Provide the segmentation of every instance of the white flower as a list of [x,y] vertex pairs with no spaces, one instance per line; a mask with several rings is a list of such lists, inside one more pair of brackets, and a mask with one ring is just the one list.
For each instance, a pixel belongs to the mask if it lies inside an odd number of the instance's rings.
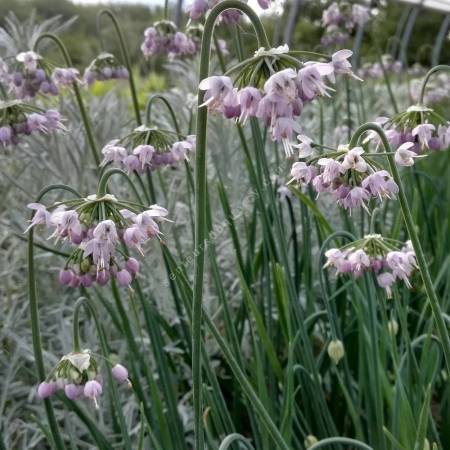
[[410,142],[406,142],[399,147],[396,152],[394,158],[396,163],[401,166],[410,166],[414,165],[414,158],[426,157],[424,155],[419,155],[412,151],[408,149],[412,147],[416,144]]
[[305,158],[309,156],[313,153],[313,149],[311,145],[314,141],[308,137],[304,135],[298,135],[297,138],[300,142],[299,144],[291,145],[294,147],[299,149],[299,155],[298,153],[299,158]]

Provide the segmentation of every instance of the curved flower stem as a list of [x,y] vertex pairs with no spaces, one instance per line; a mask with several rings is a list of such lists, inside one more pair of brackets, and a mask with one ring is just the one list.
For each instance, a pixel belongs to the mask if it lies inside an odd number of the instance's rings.
[[114,14],[108,9],[101,9],[97,14],[97,29],[99,37],[101,42],[101,29],[100,25],[102,14],[110,18],[112,22],[116,32],[119,42],[120,50],[123,61],[128,71],[129,75],[129,83],[130,89],[137,125],[140,126],[142,122],[139,105],[137,97],[137,93],[130,60],[129,53],[123,34],[118,21]]
[[125,420],[115,384],[112,375],[111,368],[111,364],[109,360],[109,352],[104,330],[98,318],[98,315],[93,301],[88,297],[80,297],[75,303],[73,313],[73,335],[74,341],[73,343],[74,351],[80,351],[79,334],[79,315],[80,309],[83,305],[90,313],[94,321],[96,327],[102,353],[102,356],[106,365],[106,375],[108,386],[110,390],[112,398],[122,433],[121,434],[124,440],[124,448],[128,450],[132,449],[131,443]]
[[173,124],[175,130],[178,136],[181,136],[181,132],[178,121],[172,106],[169,100],[164,96],[160,94],[156,94],[151,96],[150,96],[147,102],[145,112],[146,123],[149,124],[151,123],[151,119],[152,105],[156,100],[160,100],[167,108],[171,117]]
[[[74,91],[84,126],[88,143],[91,149],[96,165],[100,166],[100,158],[99,153],[93,132],[91,123],[86,110],[78,84],[75,80],[73,86]],[[51,33],[42,33],[37,39],[33,48],[36,50],[40,42],[45,39],[52,40],[58,47],[66,63],[67,67],[73,67],[71,58],[63,42],[55,35]]]
[[419,104],[422,105],[424,104],[424,98],[425,94],[426,86],[431,76],[435,73],[439,71],[450,71],[450,66],[446,65],[437,65],[429,70],[425,76],[423,80],[421,88]]
[[[201,391],[202,387],[201,364],[201,335],[204,257],[204,251],[206,232],[206,187],[207,183],[206,166],[206,142],[207,120],[207,109],[202,106],[204,93],[198,90],[198,110],[196,130],[197,139],[195,161],[195,213],[194,264],[194,286],[192,316],[192,366],[193,386],[195,450],[204,450],[204,439],[202,427],[202,398]],[[238,0],[225,0],[214,7],[210,12],[205,24],[202,40],[199,79],[200,81],[208,76],[209,70],[211,42],[216,20],[223,11],[230,9],[237,9],[246,14],[254,26],[257,35],[258,47],[269,47],[269,43],[264,29],[257,14],[246,4]]]
[[387,157],[392,175],[399,188],[398,196],[407,231],[412,243],[421,275],[436,324],[439,336],[445,357],[448,372],[450,375],[450,340],[442,314],[438,298],[433,285],[425,257],[406,197],[400,176],[392,154],[389,154],[391,151],[389,143],[383,130],[377,123],[367,123],[358,128],[354,134],[349,144],[350,148],[356,146],[361,136],[368,131],[374,131],[379,135]]
[[[39,381],[45,380],[46,376],[44,363],[40,331],[39,316],[34,261],[34,230],[32,226],[28,233],[28,248],[27,252],[28,274],[28,291],[30,307],[30,314],[33,348],[37,374]],[[45,399],[44,402],[50,430],[55,445],[58,450],[62,450],[65,448],[59,429],[50,399]],[[80,197],[76,191],[65,185],[50,185],[42,190],[35,200],[39,203],[47,193],[56,190],[66,190],[73,193],[75,196]],[[31,219],[34,217],[35,211],[31,215]]]
[[234,433],[225,437],[220,446],[218,450],[228,450],[232,444],[236,442],[243,443],[245,447],[249,450],[254,450],[254,448],[249,441],[249,440],[240,434],[236,433]]
[[348,438],[342,437],[335,437],[331,438],[324,439],[308,448],[311,450],[317,450],[326,446],[334,444],[345,444],[350,445],[353,447],[357,447],[363,450],[374,450],[373,448],[363,442]]
[[125,178],[132,190],[136,197],[140,202],[140,196],[134,184],[130,178],[123,170],[116,168],[112,168],[105,171],[102,175],[99,182],[97,190],[97,196],[100,197],[104,196],[107,192],[107,185],[112,175],[118,174]]

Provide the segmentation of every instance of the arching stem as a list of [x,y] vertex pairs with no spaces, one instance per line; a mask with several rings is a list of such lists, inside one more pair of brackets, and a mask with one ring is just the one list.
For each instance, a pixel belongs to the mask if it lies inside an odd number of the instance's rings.
[[450,73],[450,66],[446,65],[437,65],[429,70],[425,76],[422,83],[420,95],[420,99],[419,104],[422,105],[424,104],[424,100],[426,87],[428,82],[433,74],[440,71],[449,71]]
[[[94,158],[96,165],[100,166],[100,158],[99,153],[93,132],[91,123],[86,110],[78,84],[75,80],[73,86],[74,91],[84,126],[88,143]],[[37,50],[39,44],[42,40],[47,39],[52,40],[58,47],[65,61],[67,67],[73,67],[71,58],[64,44],[56,35],[49,33],[42,33],[37,39],[33,48]]]
[[[198,110],[196,132],[197,138],[195,162],[195,213],[194,262],[194,285],[192,315],[192,366],[193,386],[194,416],[195,450],[204,450],[204,439],[202,425],[202,398],[201,391],[202,387],[201,360],[201,334],[204,258],[206,230],[206,185],[207,181],[206,170],[206,142],[207,120],[207,109],[199,106],[203,103],[203,92],[198,90]],[[210,12],[206,21],[202,38],[199,81],[209,76],[210,50],[216,20],[223,11],[230,9],[238,9],[248,16],[254,27],[257,36],[258,46],[269,48],[269,42],[263,27],[257,14],[246,4],[238,0],[225,0],[214,7]]]
[[419,269],[430,304],[445,357],[448,372],[450,375],[450,340],[442,314],[437,295],[428,269],[428,266],[412,216],[407,200],[402,182],[393,156],[386,136],[382,128],[377,123],[367,123],[358,128],[354,134],[349,144],[350,148],[355,147],[358,143],[361,136],[368,131],[375,131],[379,136],[383,145],[393,178],[399,188],[398,197],[406,228],[414,249]]
[[[34,230],[32,226],[28,232],[28,247],[27,251],[28,275],[28,290],[30,310],[30,316],[33,346],[33,351],[35,360],[37,375],[40,382],[46,379],[45,367],[43,357],[42,345],[40,332],[39,313],[34,262]],[[59,429],[50,399],[45,399],[44,402],[50,430],[55,446],[58,450],[64,450],[65,448]],[[42,190],[36,199],[38,204],[47,193],[56,190],[66,190],[72,193],[77,197],[80,197],[76,191],[65,185],[51,185]],[[35,212],[31,214],[31,220],[33,219]]]
[[122,59],[128,71],[129,77],[129,83],[133,106],[137,125],[140,126],[142,122],[139,106],[134,78],[128,50],[121,28],[117,19],[113,13],[108,9],[101,9],[97,14],[97,29],[100,40],[102,43],[101,36],[101,26],[100,28],[101,17],[104,15],[110,18],[112,22],[116,32],[119,42],[120,50]]

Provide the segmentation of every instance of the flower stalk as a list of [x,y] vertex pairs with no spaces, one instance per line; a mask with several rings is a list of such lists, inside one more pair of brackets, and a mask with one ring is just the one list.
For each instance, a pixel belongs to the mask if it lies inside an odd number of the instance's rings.
[[[85,107],[79,87],[77,82],[73,81],[73,88],[85,130],[88,143],[90,147],[96,166],[100,166],[100,157],[89,117]],[[63,42],[55,35],[51,33],[43,33],[37,38],[34,47],[35,51],[38,47],[39,43],[44,39],[48,39],[52,41],[56,44],[62,55],[67,67],[71,67],[73,66],[71,58]]]
[[450,375],[450,340],[442,314],[439,302],[428,268],[428,266],[412,216],[405,193],[399,172],[392,154],[390,154],[391,150],[388,140],[382,128],[377,123],[366,123],[358,128],[353,135],[349,145],[350,148],[355,147],[358,143],[361,136],[368,131],[375,131],[379,136],[383,145],[392,175],[399,188],[398,197],[406,228],[414,249],[420,272],[432,311],[443,350],[448,372]]
[[[195,450],[204,450],[204,440],[202,424],[202,403],[201,342],[202,306],[204,265],[204,250],[206,234],[206,192],[207,188],[206,157],[207,107],[200,107],[203,103],[204,91],[198,90],[198,108],[196,131],[197,138],[195,164],[195,213],[194,260],[194,285],[192,315],[192,367],[193,385]],[[205,24],[202,39],[200,61],[199,82],[208,77],[209,70],[211,43],[216,20],[221,13],[229,9],[237,9],[246,14],[254,27],[257,36],[258,46],[269,48],[269,43],[264,29],[257,14],[246,4],[238,0],[225,0],[214,7],[209,14]]]

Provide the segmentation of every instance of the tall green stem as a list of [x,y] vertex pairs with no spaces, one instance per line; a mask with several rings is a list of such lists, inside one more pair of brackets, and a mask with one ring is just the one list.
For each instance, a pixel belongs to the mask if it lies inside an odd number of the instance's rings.
[[[86,110],[78,84],[75,80],[73,86],[74,91],[84,126],[88,143],[92,152],[96,165],[99,166],[101,161],[100,160],[99,152],[97,146],[94,136],[91,123]],[[34,47],[36,51],[41,40],[47,39],[52,40],[58,47],[66,63],[67,67],[74,67],[70,56],[63,42],[55,35],[51,33],[42,33],[36,40]]]
[[434,288],[425,257],[406,197],[402,181],[393,156],[391,153],[390,145],[382,128],[377,123],[367,123],[358,128],[354,134],[350,142],[350,148],[355,147],[359,141],[360,137],[367,131],[374,131],[379,135],[387,157],[392,175],[399,188],[399,192],[398,197],[406,228],[414,249],[421,276],[423,280],[428,299],[430,304],[445,357],[448,372],[450,375],[450,340],[442,314],[437,295]]
[[[204,251],[206,232],[206,189],[207,185],[206,164],[206,142],[207,120],[207,108],[201,107],[204,93],[198,90],[198,109],[196,132],[197,137],[195,167],[195,207],[194,268],[194,285],[192,315],[192,366],[193,386],[195,450],[204,450],[204,439],[202,425],[202,403],[201,344],[202,301],[203,291]],[[263,27],[256,13],[247,5],[239,0],[225,0],[214,7],[209,14],[205,24],[202,39],[199,80],[207,78],[209,74],[210,51],[212,38],[217,17],[224,11],[230,9],[238,9],[247,15],[254,27],[257,35],[258,47],[269,47],[269,43]]]
[[[38,379],[42,381],[46,379],[46,375],[43,357],[41,337],[40,333],[39,314],[35,273],[34,260],[34,230],[32,226],[28,233],[28,248],[27,252],[28,266],[28,289],[30,309],[30,316],[34,356],[35,360]],[[50,430],[55,446],[58,450],[64,450],[65,448],[59,429],[51,402],[48,398],[44,402]],[[72,189],[64,185],[51,185],[42,190],[35,201],[39,203],[47,193],[54,190],[66,190],[73,193],[76,197],[80,197],[78,193]],[[31,214],[31,220],[33,219],[35,212]]]
[[119,42],[120,50],[123,61],[127,69],[129,74],[129,78],[128,78],[135,116],[137,125],[140,126],[142,122],[136,89],[132,68],[130,60],[129,53],[123,34],[118,21],[114,14],[108,9],[101,9],[97,14],[97,26],[99,37],[101,32],[100,21],[102,16],[104,15],[110,18],[112,22],[116,32]]
[[425,76],[422,83],[420,95],[420,99],[419,104],[422,105],[424,104],[424,99],[426,87],[429,80],[431,76],[435,73],[439,71],[450,71],[450,66],[446,65],[437,65],[429,70]]

